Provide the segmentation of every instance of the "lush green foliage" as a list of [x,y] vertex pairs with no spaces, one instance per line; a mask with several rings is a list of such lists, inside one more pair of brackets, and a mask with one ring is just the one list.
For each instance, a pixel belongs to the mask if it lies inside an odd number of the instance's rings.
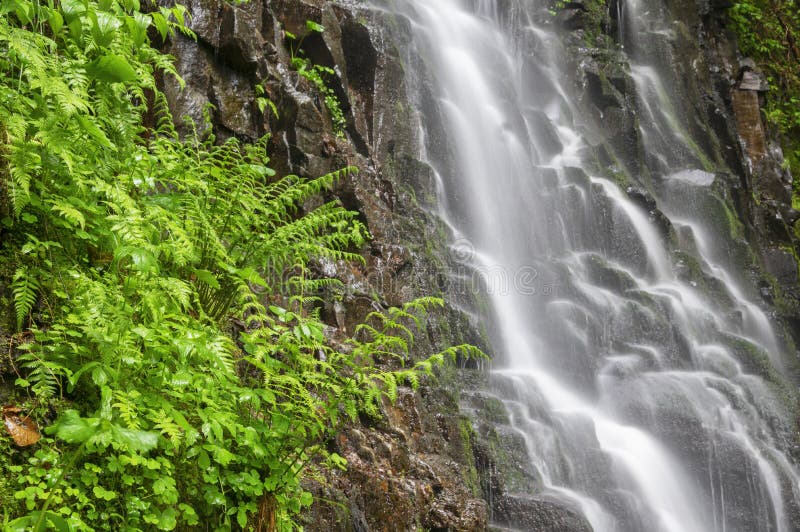
[[[149,28],[163,36],[182,27],[183,7],[141,13],[137,0],[63,0],[46,4],[24,0],[1,0],[0,5],[0,208],[3,255],[14,263],[12,289],[22,354],[17,357],[18,389],[41,416],[53,411],[57,419],[32,451],[13,451],[0,437],[0,493],[14,491],[13,500],[4,499],[2,511],[10,530],[55,528],[61,530],[166,530],[196,526],[224,530],[275,521],[279,528],[291,527],[291,516],[312,501],[300,487],[301,476],[312,460],[342,468],[345,460],[327,451],[326,443],[339,424],[360,414],[377,415],[381,397],[395,398],[400,383],[416,385],[418,376],[461,350],[474,355],[473,347],[453,348],[398,371],[376,370],[375,356],[400,368],[407,361],[413,328],[437,299],[425,299],[369,317],[353,339],[329,342],[315,307],[317,290],[336,281],[307,278],[308,260],[360,260],[352,251],[363,243],[367,232],[352,214],[333,201],[306,212],[301,206],[354,167],[309,181],[274,177],[262,144],[248,145],[192,134],[179,138],[153,77],[156,71],[175,74],[170,60],[148,45]],[[155,116],[153,126],[142,125],[147,116]]]
[[[736,2],[729,11],[730,19],[737,34],[741,51],[755,60],[767,75],[770,87],[767,99],[767,118],[781,134],[786,156],[790,163],[795,175],[800,175],[800,68],[800,7],[796,0],[745,0]],[[800,178],[794,181],[800,187]],[[795,190],[800,196],[800,188]]]

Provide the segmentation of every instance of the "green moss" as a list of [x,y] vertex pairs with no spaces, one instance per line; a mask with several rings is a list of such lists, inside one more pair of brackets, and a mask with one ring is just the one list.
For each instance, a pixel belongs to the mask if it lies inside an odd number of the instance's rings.
[[470,420],[462,417],[459,421],[459,427],[463,448],[463,452],[467,467],[463,472],[463,476],[468,488],[475,497],[480,497],[481,493],[479,475],[476,466],[473,445],[473,441],[476,436]]
[[734,335],[724,335],[723,340],[731,349],[746,373],[754,374],[762,377],[771,383],[779,385],[784,381],[773,366],[768,353],[745,339]]
[[718,198],[717,199],[720,207],[725,218],[726,226],[728,234],[734,239],[744,239],[745,235],[744,226],[734,211],[730,208],[726,202]]
[[488,446],[496,475],[501,479],[507,492],[530,493],[538,491],[541,487],[540,479],[535,478],[522,469],[522,464],[528,463],[524,442],[518,434],[501,436],[493,427],[486,435]]

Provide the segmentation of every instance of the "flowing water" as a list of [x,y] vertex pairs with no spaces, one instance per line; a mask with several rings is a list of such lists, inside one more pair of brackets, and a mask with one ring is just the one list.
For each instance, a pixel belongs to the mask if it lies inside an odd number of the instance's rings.
[[454,254],[463,268],[484,277],[485,316],[495,352],[492,393],[508,410],[510,430],[524,441],[530,475],[536,478],[537,492],[514,495],[553,501],[582,515],[596,531],[787,531],[797,529],[800,477],[787,452],[793,434],[781,376],[782,351],[766,314],[756,305],[741,272],[732,266],[730,237],[709,222],[705,191],[716,181],[716,170],[691,137],[685,109],[672,97],[675,81],[657,53],[671,30],[659,0],[634,0],[618,11],[636,93],[646,170],[661,177],[655,199],[682,243],[680,254],[663,223],[633,200],[613,181],[587,170],[587,148],[596,134],[590,119],[582,119],[565,65],[570,63],[544,3],[539,0],[395,0],[387,9],[409,24],[413,38],[405,62],[409,85],[417,89],[424,155],[438,174],[441,217],[452,229]]

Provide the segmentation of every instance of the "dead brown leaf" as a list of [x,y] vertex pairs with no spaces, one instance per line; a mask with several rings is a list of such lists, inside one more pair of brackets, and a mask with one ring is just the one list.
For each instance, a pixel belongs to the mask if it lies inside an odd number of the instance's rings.
[[2,412],[5,427],[17,446],[26,447],[35,444],[41,437],[36,422],[28,416],[21,417],[22,409],[10,405],[2,406]]

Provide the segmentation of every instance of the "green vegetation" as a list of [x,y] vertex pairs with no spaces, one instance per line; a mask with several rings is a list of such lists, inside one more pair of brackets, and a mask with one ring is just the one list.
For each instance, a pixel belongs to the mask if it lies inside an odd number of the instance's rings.
[[[334,131],[338,137],[343,137],[346,126],[346,120],[339,100],[332,88],[327,84],[326,79],[335,76],[335,71],[329,67],[314,64],[304,56],[302,44],[305,37],[298,40],[296,36],[289,32],[285,32],[286,38],[295,43],[291,47],[292,53],[291,64],[298,74],[313,84],[321,95],[332,122]],[[305,22],[307,29],[310,33],[322,33],[325,28],[321,25],[309,20]]]
[[[780,135],[786,157],[795,176],[800,176],[800,71],[798,67],[800,60],[800,7],[795,0],[745,0],[736,2],[729,10],[729,16],[737,36],[742,53],[753,58],[765,73],[770,86],[766,112],[767,118]],[[800,203],[800,179],[795,179],[795,201]]]
[[[182,6],[141,11],[138,0],[59,1],[0,0],[0,271],[12,270],[0,283],[10,285],[15,309],[16,389],[3,403],[16,405],[44,425],[44,437],[29,448],[14,447],[4,430],[0,438],[0,489],[6,530],[168,530],[198,526],[214,531],[256,527],[291,529],[293,516],[311,503],[311,495],[300,488],[300,479],[313,464],[344,468],[345,460],[328,450],[329,439],[344,420],[377,415],[382,397],[394,398],[401,383],[416,385],[420,374],[458,353],[478,354],[471,346],[451,348],[405,368],[413,335],[426,311],[442,302],[427,298],[368,317],[351,338],[332,343],[325,335],[315,294],[338,281],[308,278],[307,263],[314,258],[361,260],[354,252],[368,236],[354,214],[333,201],[306,212],[300,207],[354,167],[308,181],[292,176],[277,178],[267,165],[266,140],[251,146],[231,140],[221,144],[211,134],[178,136],[154,75],[176,75],[170,59],[150,46],[148,35],[185,30]],[[376,360],[402,369],[391,371],[376,368]]]

